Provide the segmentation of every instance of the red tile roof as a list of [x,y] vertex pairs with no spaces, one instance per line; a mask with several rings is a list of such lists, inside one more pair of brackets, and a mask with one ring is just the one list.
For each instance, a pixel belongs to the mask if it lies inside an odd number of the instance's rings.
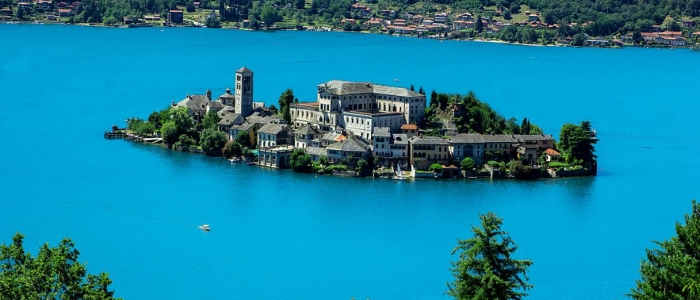
[[549,148],[544,152],[548,155],[553,156],[560,156],[560,153],[553,149]]

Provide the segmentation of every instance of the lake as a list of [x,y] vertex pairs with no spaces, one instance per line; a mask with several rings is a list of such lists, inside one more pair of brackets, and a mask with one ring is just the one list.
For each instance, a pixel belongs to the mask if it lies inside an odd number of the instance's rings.
[[[695,180],[700,177],[697,87],[700,53],[688,50],[559,48],[405,38],[365,34],[285,31],[263,32],[185,28],[112,29],[74,26],[0,25],[0,159],[0,241],[8,242],[17,231],[26,235],[25,248],[34,254],[42,243],[56,244],[64,237],[73,238],[90,273],[109,272],[117,297],[133,299],[444,299],[456,240],[469,238],[480,213],[496,212],[518,247],[515,258],[534,260],[528,275],[533,286],[529,299],[622,299],[635,284],[646,248],[675,234],[674,228],[700,193]],[[362,81],[462,94],[470,90],[506,117],[527,118],[556,137],[562,124],[589,120],[598,133],[599,176],[526,182],[511,180],[420,180],[401,182],[364,178],[320,176],[231,164],[224,160],[103,138],[101,133],[131,117],[143,118],[190,94],[202,94],[210,88],[216,97],[233,85],[233,72],[244,65],[255,72],[255,100],[274,104],[285,89],[292,88],[300,101],[315,101],[316,85],[334,79]],[[202,223],[211,224],[211,233],[196,229]]]

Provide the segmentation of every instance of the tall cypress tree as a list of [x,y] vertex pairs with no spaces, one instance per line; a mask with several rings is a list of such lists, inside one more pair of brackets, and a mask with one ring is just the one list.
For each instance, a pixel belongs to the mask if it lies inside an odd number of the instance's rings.
[[431,92],[429,106],[434,108],[438,106],[437,98],[438,96],[437,92],[434,90]]

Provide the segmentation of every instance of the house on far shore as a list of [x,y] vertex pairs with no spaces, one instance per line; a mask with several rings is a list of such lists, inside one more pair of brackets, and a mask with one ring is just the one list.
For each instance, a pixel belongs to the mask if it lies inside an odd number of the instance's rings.
[[59,9],[59,16],[62,17],[69,17],[73,15],[73,10],[71,9]]
[[170,10],[168,14],[168,23],[173,24],[182,24],[183,22],[183,15],[184,15],[182,10]]

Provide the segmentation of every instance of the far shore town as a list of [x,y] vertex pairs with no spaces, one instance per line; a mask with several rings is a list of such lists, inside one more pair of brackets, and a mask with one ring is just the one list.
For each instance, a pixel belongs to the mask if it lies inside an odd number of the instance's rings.
[[231,28],[249,30],[268,30],[353,31],[438,39],[496,41],[515,44],[601,47],[618,47],[629,46],[697,49],[700,44],[700,27],[695,10],[669,12],[663,20],[656,14],[653,20],[628,15],[641,9],[630,9],[630,13],[623,13],[624,22],[618,11],[610,16],[571,21],[563,16],[561,11],[537,10],[525,4],[505,6],[470,8],[439,5],[430,2],[402,8],[380,5],[376,1],[368,2],[358,1],[346,7],[337,7],[334,17],[314,15],[314,4],[300,3],[295,7],[273,3],[259,3],[268,11],[264,14],[258,9],[240,11],[238,7],[213,6],[213,2],[196,1],[177,6],[171,3],[169,8],[159,12],[139,6],[125,12],[123,7],[115,8],[105,8],[86,1],[68,1],[36,0],[30,1],[10,0],[8,6],[0,6],[0,22],[12,23],[65,24],[130,28],[139,27],[194,27]]

